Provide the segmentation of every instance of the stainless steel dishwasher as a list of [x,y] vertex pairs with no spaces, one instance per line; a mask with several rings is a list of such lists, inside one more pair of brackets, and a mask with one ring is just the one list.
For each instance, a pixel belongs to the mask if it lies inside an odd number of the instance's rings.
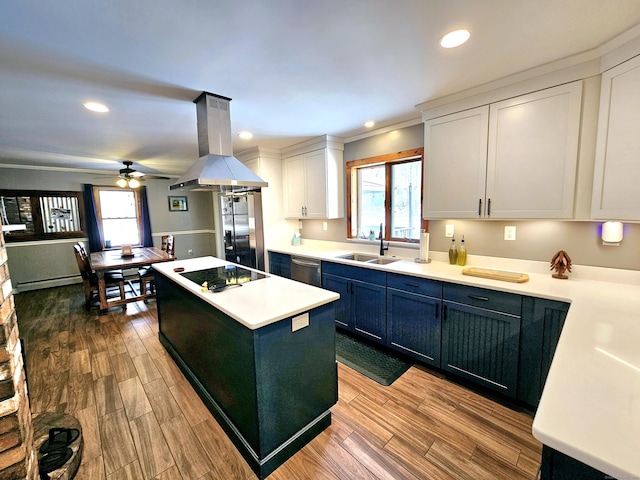
[[321,286],[321,265],[320,261],[303,257],[292,257],[291,262],[291,279],[319,287]]

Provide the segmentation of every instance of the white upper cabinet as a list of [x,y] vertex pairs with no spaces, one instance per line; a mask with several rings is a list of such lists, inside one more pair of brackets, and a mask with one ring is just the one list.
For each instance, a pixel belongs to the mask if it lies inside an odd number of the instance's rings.
[[582,82],[574,82],[496,103],[490,106],[485,215],[492,218],[572,218],[577,165],[582,91]]
[[480,215],[485,195],[486,164],[487,154],[488,105],[430,120],[425,122],[424,190],[423,209],[423,218],[476,218]]
[[640,57],[636,57],[603,73],[602,78],[593,188],[591,216],[595,219],[620,220],[640,220]]
[[285,217],[303,219],[329,219],[342,218],[344,214],[344,189],[343,185],[344,171],[343,153],[340,148],[333,148],[332,142],[321,142],[327,147],[283,158],[283,186]]
[[425,121],[425,184],[424,218],[572,218],[576,173],[581,110],[582,82],[578,81],[434,119]]

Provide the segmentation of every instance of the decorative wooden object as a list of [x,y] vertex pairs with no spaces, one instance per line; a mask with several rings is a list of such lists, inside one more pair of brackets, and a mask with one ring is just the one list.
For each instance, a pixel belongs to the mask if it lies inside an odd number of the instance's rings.
[[563,279],[568,279],[568,276],[564,274],[565,270],[571,273],[571,259],[567,253],[563,250],[559,250],[551,259],[550,269],[556,271],[556,273],[552,274],[552,278]]

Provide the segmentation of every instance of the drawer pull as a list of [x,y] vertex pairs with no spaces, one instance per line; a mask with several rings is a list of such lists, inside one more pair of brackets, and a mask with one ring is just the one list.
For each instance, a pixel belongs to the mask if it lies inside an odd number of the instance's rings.
[[488,301],[491,300],[487,297],[478,296],[474,295],[467,295],[472,299],[482,301]]
[[405,285],[411,287],[415,288],[419,288],[419,285],[418,284],[408,283],[405,282]]

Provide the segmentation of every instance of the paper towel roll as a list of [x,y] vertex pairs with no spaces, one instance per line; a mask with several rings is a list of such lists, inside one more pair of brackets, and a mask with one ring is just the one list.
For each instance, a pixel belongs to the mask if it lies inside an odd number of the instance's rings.
[[429,233],[422,231],[420,235],[420,250],[419,257],[420,261],[427,262],[429,255]]

